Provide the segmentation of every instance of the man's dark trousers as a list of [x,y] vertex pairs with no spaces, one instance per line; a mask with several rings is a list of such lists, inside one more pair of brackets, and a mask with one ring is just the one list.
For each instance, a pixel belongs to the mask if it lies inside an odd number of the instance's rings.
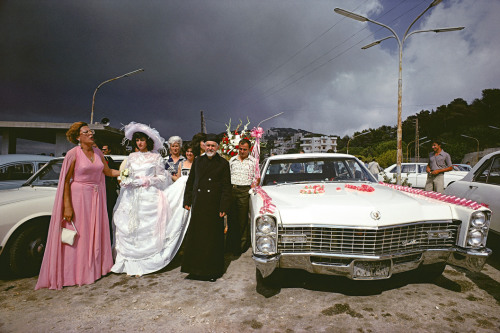
[[230,213],[228,217],[228,241],[227,251],[235,255],[239,255],[247,250],[250,244],[250,232],[248,215],[249,207],[249,192],[251,185],[245,186],[232,185],[232,195]]

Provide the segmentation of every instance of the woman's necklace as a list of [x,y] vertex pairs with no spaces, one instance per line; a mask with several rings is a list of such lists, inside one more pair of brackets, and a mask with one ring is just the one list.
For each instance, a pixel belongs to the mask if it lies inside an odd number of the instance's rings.
[[[82,148],[82,150],[87,157],[88,157],[93,164],[94,161],[94,154],[93,150],[87,151]],[[88,153],[90,152],[90,157]]]

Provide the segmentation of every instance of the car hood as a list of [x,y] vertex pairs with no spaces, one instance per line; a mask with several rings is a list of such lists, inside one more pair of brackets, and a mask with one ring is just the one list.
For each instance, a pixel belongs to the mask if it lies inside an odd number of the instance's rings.
[[2,190],[0,192],[0,206],[3,206],[15,203],[51,196],[55,196],[56,188],[46,187],[38,187],[24,186],[19,188],[14,189]]
[[[331,183],[325,185],[325,194],[301,194],[300,190],[305,188],[305,184],[299,184],[262,187],[271,198],[283,223],[288,224],[328,224],[332,225],[374,227],[419,221],[440,220],[452,220],[452,211],[449,205],[436,200],[421,196],[398,191],[380,184],[370,184],[375,190],[371,192],[365,192],[353,189],[346,189],[345,184]],[[359,182],[350,185],[360,186]]]
[[453,170],[453,171],[446,172],[445,175],[448,175],[457,177],[461,177],[461,178],[465,177],[468,173],[467,171],[457,171]]

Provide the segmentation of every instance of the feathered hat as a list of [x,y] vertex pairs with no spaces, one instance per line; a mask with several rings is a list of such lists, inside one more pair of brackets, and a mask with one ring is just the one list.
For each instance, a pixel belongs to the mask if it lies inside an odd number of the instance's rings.
[[155,129],[147,125],[141,123],[131,122],[129,124],[123,127],[123,129],[125,136],[123,144],[128,140],[128,141],[132,140],[133,134],[137,132],[141,132],[145,134],[150,138],[151,138],[154,143],[153,151],[160,151],[164,149],[164,145],[165,139],[160,136],[159,132]]

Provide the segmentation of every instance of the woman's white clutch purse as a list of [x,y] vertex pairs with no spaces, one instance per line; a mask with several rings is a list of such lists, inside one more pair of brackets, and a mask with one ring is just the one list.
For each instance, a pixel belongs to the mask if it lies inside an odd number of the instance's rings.
[[75,238],[78,233],[74,223],[72,220],[71,223],[73,226],[74,230],[62,227],[61,230],[61,242],[72,246],[74,243]]

